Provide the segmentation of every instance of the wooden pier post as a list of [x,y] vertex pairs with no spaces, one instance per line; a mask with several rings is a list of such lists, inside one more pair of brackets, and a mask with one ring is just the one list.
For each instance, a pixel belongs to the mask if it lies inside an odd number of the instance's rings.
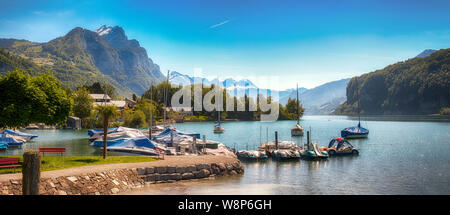
[[310,150],[310,146],[309,148],[310,144],[310,133],[311,132],[307,131],[307,149]]
[[276,150],[278,150],[278,133],[279,132],[275,131],[275,142]]
[[197,150],[196,146],[197,148],[196,143],[197,139],[194,135],[193,140],[193,144],[192,153],[193,153],[197,154]]
[[40,170],[41,162],[41,157],[38,151],[29,150],[23,154],[24,161],[22,167],[22,194],[25,195],[39,195]]
[[170,139],[171,137],[170,147],[173,147],[173,131],[170,131]]

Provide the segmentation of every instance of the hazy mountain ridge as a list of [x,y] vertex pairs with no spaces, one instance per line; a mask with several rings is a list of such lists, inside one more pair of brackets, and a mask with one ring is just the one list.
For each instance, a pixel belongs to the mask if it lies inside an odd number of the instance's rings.
[[[305,114],[315,115],[322,114],[329,114],[333,112],[335,108],[345,101],[346,86],[350,79],[349,78],[336,81],[329,82],[314,88],[308,89],[301,87],[298,89],[300,101],[305,108]],[[267,96],[269,90],[273,96],[275,92],[278,93],[279,104],[286,105],[289,98],[294,99],[296,98],[296,90],[295,88],[280,91],[265,89],[260,89],[249,80],[245,79],[241,80],[235,80],[230,78],[220,81],[216,79],[210,80],[199,77],[191,77],[188,75],[182,74],[178,72],[171,72],[169,76],[169,80],[171,84],[180,85],[184,86],[195,83],[202,83],[205,85],[218,84],[226,88],[228,93],[232,95],[242,96],[246,94],[251,96],[255,96],[259,93],[263,94],[263,96]]]
[[429,56],[438,50],[429,49],[427,49],[425,50],[415,57],[417,58],[421,58]]

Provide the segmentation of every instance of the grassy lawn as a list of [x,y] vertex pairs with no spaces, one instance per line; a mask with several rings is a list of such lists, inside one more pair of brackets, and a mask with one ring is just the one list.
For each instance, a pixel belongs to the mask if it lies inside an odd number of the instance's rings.
[[[45,171],[62,169],[82,166],[103,164],[122,163],[148,162],[158,160],[158,158],[142,156],[111,156],[104,159],[100,156],[71,156],[67,157],[61,156],[41,156],[41,171]],[[13,173],[15,168],[0,168],[0,174],[7,173]],[[22,164],[23,160],[23,156],[17,155],[19,156],[0,156],[0,158],[15,157],[19,158],[19,164]],[[21,168],[16,168],[16,172],[21,172]]]

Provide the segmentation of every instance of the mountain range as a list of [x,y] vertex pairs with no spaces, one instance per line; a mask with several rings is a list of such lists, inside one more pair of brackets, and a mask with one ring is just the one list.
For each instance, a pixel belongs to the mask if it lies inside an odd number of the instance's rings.
[[[205,85],[215,84],[225,88],[230,95],[236,95],[239,97],[245,95],[252,97],[260,93],[265,97],[269,91],[273,95],[278,92],[278,99],[280,104],[285,105],[288,101],[289,98],[294,99],[296,98],[296,89],[290,89],[277,91],[272,89],[265,89],[259,88],[251,81],[247,79],[237,80],[230,78],[223,80],[219,80],[216,78],[211,80],[200,77],[192,77],[188,75],[177,72],[171,72],[169,76],[169,82],[172,84],[184,86],[196,83],[202,83]],[[305,114],[312,115],[329,114],[333,112],[336,107],[346,100],[346,86],[350,79],[349,78],[326,83],[315,88],[309,89],[302,87],[298,88],[299,99],[305,108]]]
[[[22,62],[26,62],[41,71],[50,71],[66,86],[74,88],[95,82],[112,85],[116,88],[118,95],[129,96],[134,93],[139,95],[145,92],[152,82],[156,84],[164,80],[164,76],[160,71],[159,66],[152,61],[148,56],[146,50],[141,46],[137,40],[129,40],[121,27],[117,26],[113,27],[102,26],[94,31],[89,30],[78,27],[73,29],[65,35],[44,43],[31,42],[26,40],[8,39],[0,39],[0,48],[5,49],[9,54],[3,56],[14,56],[14,58],[23,58]],[[5,60],[0,63],[0,72],[3,72],[14,67]]]

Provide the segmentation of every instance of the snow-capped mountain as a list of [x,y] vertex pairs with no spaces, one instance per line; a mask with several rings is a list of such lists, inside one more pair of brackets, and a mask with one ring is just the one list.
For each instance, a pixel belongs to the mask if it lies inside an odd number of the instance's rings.
[[113,28],[112,27],[108,27],[105,25],[102,26],[96,30],[93,32],[95,32],[101,36],[102,36],[109,33]]
[[[278,102],[285,106],[289,98],[294,99],[296,98],[296,93],[294,88],[280,91],[267,89],[260,89],[251,81],[247,79],[237,80],[230,78],[223,80],[219,80],[216,78],[210,80],[200,77],[191,77],[187,75],[176,72],[171,72],[169,75],[169,80],[171,84],[184,86],[196,83],[202,83],[206,86],[213,84],[223,86],[229,94],[239,97],[246,95],[254,98],[260,93],[266,97],[269,93],[273,96],[278,94]],[[340,104],[345,100],[346,85],[350,79],[344,79],[337,81],[329,82],[311,89],[307,89],[302,87],[298,88],[299,98],[305,109],[305,114],[329,114]]]
[[231,79],[233,78],[228,78],[224,80],[220,80],[216,78],[210,80],[206,78],[198,77],[191,77],[187,75],[174,71],[172,71],[169,75],[169,82],[172,84],[183,86],[194,84],[201,83],[206,86],[210,86],[211,84],[218,85],[222,86],[228,90],[241,89],[257,89],[256,85],[254,83],[247,79],[237,80]]

